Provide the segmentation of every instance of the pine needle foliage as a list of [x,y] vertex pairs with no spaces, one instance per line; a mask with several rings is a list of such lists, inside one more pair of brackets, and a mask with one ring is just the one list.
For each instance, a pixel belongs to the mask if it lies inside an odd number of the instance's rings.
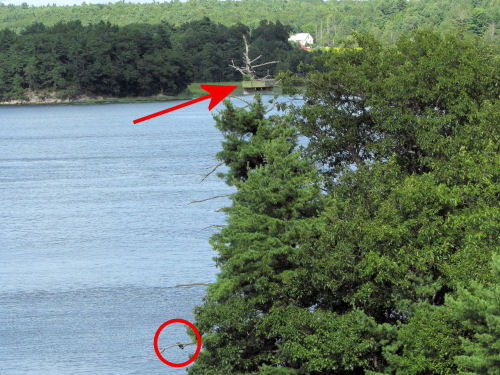
[[233,205],[224,209],[228,216],[226,227],[212,237],[211,242],[217,253],[216,262],[220,270],[217,282],[209,287],[203,306],[196,309],[197,326],[203,335],[204,349],[195,365],[189,370],[191,374],[230,374],[257,371],[262,364],[274,363],[279,345],[279,335],[271,335],[265,327],[267,317],[274,306],[293,304],[288,290],[290,275],[299,263],[297,255],[302,238],[316,232],[315,222],[323,201],[318,173],[311,163],[304,159],[295,148],[297,132],[286,123],[275,117],[266,118],[262,102],[258,98],[248,111],[234,106],[226,101],[226,108],[216,117],[217,125],[223,132],[225,139],[223,150],[218,155],[230,168],[224,177],[238,189],[231,198]]
[[447,305],[461,323],[466,333],[461,338],[462,346],[465,353],[456,357],[456,361],[462,374],[493,375],[500,375],[500,254],[496,254],[492,259],[491,270],[492,281],[485,285],[474,283],[468,288],[460,288],[456,297],[448,300]]

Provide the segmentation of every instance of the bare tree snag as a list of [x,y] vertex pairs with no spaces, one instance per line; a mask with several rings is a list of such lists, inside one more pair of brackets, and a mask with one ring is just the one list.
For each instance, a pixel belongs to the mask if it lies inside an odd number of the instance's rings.
[[275,64],[280,61],[272,61],[254,65],[255,62],[263,56],[260,55],[252,60],[249,56],[249,45],[244,34],[243,37],[245,47],[245,51],[243,54],[243,62],[244,66],[239,67],[235,65],[234,60],[232,60],[232,63],[228,65],[239,72],[244,76],[248,76],[253,81],[258,79],[257,74],[255,70],[256,68],[271,64]]

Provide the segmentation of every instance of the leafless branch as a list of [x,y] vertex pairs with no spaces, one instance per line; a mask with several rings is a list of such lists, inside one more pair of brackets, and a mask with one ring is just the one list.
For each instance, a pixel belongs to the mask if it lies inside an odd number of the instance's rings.
[[221,194],[223,195],[218,195],[204,199],[195,201],[192,201],[188,204],[192,204],[199,203],[214,199],[226,197],[233,195],[231,194]]
[[191,343],[193,342],[187,343],[183,343],[177,342],[176,344],[172,345],[162,348],[159,349],[160,353],[162,353],[166,350],[171,348],[178,347],[181,349],[184,349],[184,347],[192,345],[198,345],[195,343]]
[[248,101],[240,97],[236,96],[232,98],[237,99],[245,103],[246,104],[248,105],[246,106],[251,106],[251,103]]
[[213,228],[224,228],[225,226],[226,225],[221,225],[214,224],[207,226],[201,229],[204,230],[205,230]]
[[239,72],[244,76],[248,76],[252,80],[256,80],[257,76],[255,70],[255,68],[261,67],[266,65],[278,63],[278,61],[266,62],[261,64],[255,65],[251,65],[262,57],[262,54],[252,60],[249,56],[249,47],[245,34],[243,37],[245,47],[245,51],[242,56],[243,66],[239,67],[234,63],[234,60],[231,60],[231,64],[228,65]]
[[249,62],[252,63],[256,61],[262,57],[262,55],[260,55],[254,59]]
[[270,61],[272,62],[268,62],[252,66],[253,70],[254,69],[258,67],[264,66],[266,65],[278,63],[280,61]]
[[234,60],[232,60],[232,63],[228,65],[238,71],[243,75],[249,75],[249,72],[245,70],[244,69],[239,67],[234,64]]
[[221,166],[225,163],[223,162],[221,162],[217,164],[206,174],[204,174],[202,180],[199,182],[201,183],[207,178]]
[[182,284],[175,285],[175,288],[180,287],[197,286],[207,286],[211,284],[212,283],[201,282],[196,283]]
[[267,109],[265,113],[266,113],[266,114],[270,112],[275,108],[277,103],[275,102],[277,101],[273,101],[272,105]]

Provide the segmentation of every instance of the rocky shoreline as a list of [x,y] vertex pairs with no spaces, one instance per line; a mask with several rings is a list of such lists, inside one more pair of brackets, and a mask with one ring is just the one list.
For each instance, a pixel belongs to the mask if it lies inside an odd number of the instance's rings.
[[81,95],[70,97],[62,97],[58,92],[46,92],[42,93],[32,92],[27,92],[25,95],[25,99],[13,99],[0,102],[0,106],[29,105],[41,105],[64,104],[96,104],[119,103],[148,102],[153,102],[158,101],[190,99],[192,97],[186,94],[175,96],[158,95],[147,97],[113,97]]

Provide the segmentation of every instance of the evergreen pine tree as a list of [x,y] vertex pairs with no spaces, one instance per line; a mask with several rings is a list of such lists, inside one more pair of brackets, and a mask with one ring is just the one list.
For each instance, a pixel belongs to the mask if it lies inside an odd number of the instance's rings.
[[256,372],[263,365],[276,363],[276,354],[279,344],[279,334],[270,335],[265,324],[266,318],[273,307],[295,303],[289,299],[288,286],[289,275],[299,262],[297,255],[301,240],[315,231],[315,220],[322,203],[318,173],[309,161],[304,160],[294,148],[296,133],[286,122],[277,117],[264,119],[264,108],[258,99],[249,111],[257,117],[251,117],[245,109],[238,109],[226,102],[227,108],[217,118],[217,126],[223,131],[226,138],[224,149],[218,156],[231,167],[226,175],[228,182],[236,186],[237,191],[232,197],[233,205],[225,209],[228,215],[227,226],[212,237],[211,242],[218,255],[215,260],[220,269],[217,281],[209,287],[203,305],[195,310],[196,324],[203,336],[204,348],[193,367],[189,369],[190,374],[235,374],[241,372]]
[[495,375],[500,375],[500,254],[495,254],[492,259],[492,282],[486,285],[474,283],[470,289],[460,288],[457,298],[449,298],[447,304],[465,329],[467,334],[461,338],[463,348],[465,355],[457,356],[456,361],[462,374]]

